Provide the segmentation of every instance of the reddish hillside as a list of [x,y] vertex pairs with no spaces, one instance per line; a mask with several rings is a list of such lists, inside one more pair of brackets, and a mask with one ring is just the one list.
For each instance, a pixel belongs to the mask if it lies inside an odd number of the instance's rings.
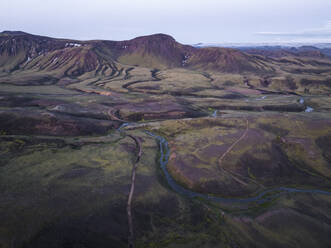
[[95,52],[95,46],[99,43],[95,42],[84,42],[72,40],[58,39],[28,34],[21,32],[9,32],[7,31],[0,34],[0,71],[5,72],[13,72],[19,70],[30,70],[50,72],[51,73],[58,77],[67,76],[78,76],[90,71],[110,71],[109,74],[112,73],[112,62],[111,58],[106,61]]
[[185,66],[189,68],[203,70],[219,71],[232,72],[237,72],[254,71],[258,72],[271,70],[262,60],[244,53],[237,50],[226,48],[196,48],[189,53],[185,62]]
[[108,43],[109,47],[112,51],[118,61],[125,64],[145,66],[148,67],[163,67],[167,68],[172,67],[179,67],[182,65],[181,63],[185,56],[186,50],[190,48],[181,44],[175,41],[175,39],[170,36],[163,34],[156,34],[154,35],[138,37],[134,39],[126,41],[112,42]]
[[143,66],[155,68],[165,68],[182,67],[190,69],[194,69],[227,72],[254,71],[265,71],[269,69],[256,58],[237,50],[225,48],[197,48],[187,45],[180,44],[171,36],[163,34],[154,34],[156,35],[144,36],[127,41],[113,42],[108,42],[108,46],[112,51],[118,61],[125,64]]
[[62,39],[57,39],[46,37],[33,35],[21,32],[11,32],[7,31],[0,34],[0,72],[12,72],[18,70],[34,70],[52,72],[56,77],[69,76],[78,76],[87,72],[91,72],[95,71],[95,74],[109,75],[113,75],[117,70],[115,62],[132,66],[140,66],[159,69],[184,67],[184,68],[210,71],[233,72],[243,72],[248,71],[261,72],[270,71],[271,69],[261,57],[252,56],[237,50],[225,48],[196,48],[178,43],[175,39],[170,36],[163,34],[158,34],[139,37],[131,40],[123,41],[84,41],[86,42]]

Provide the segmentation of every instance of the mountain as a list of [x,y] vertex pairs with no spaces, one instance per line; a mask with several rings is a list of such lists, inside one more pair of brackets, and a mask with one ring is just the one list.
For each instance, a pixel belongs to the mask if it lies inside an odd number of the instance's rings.
[[219,71],[220,69],[227,72],[245,72],[249,71],[262,72],[272,71],[272,68],[264,63],[262,58],[259,58],[249,55],[238,50],[227,48],[201,48],[195,50],[187,55],[187,67],[199,70],[204,70]]
[[331,43],[219,43],[221,44],[213,43],[199,43],[192,45],[197,48],[220,47],[237,49],[245,52],[250,54],[266,56],[271,57],[299,56],[300,57],[331,57]]
[[277,57],[275,58],[290,56],[301,57],[322,58],[323,58],[327,55],[323,53],[322,49],[312,46],[291,47],[271,46],[261,46],[259,47],[238,47],[238,49],[242,51],[250,54],[267,56],[268,57]]
[[52,72],[56,75],[66,75],[73,76],[82,74],[89,71],[95,70],[101,63],[97,55],[93,50],[93,42],[82,42],[71,40],[61,39],[57,39],[41,36],[33,35],[22,32],[12,32],[6,31],[0,34],[0,67],[3,72],[9,72],[31,70],[48,72]]
[[217,47],[236,48],[249,47],[253,48],[264,47],[278,47],[287,48],[294,47],[296,48],[306,46],[312,46],[321,49],[327,48],[331,48],[331,43],[314,43],[294,42],[274,42],[254,43],[231,43],[227,42],[229,43],[197,43],[192,45],[195,47]]
[[[157,34],[138,37],[130,40],[120,41],[97,40],[83,41],[68,39],[60,39],[30,34],[19,31],[5,31],[0,34],[0,76],[9,76],[14,73],[34,74],[32,81],[48,81],[55,82],[63,78],[74,80],[78,77],[83,77],[112,78],[131,68],[136,66],[154,69],[183,68],[191,70],[210,72],[243,73],[251,73],[268,75],[273,74],[276,70],[295,71],[310,70],[309,65],[330,64],[329,57],[331,53],[329,48],[320,48],[312,46],[290,47],[275,46],[245,47],[232,48],[193,46],[181,44],[172,37],[165,34]],[[288,64],[295,66],[289,69]],[[301,69],[295,67],[301,65]]]
[[162,34],[154,34],[154,35],[138,37],[131,40],[115,42],[107,42],[109,48],[115,56],[115,59],[121,63],[126,64],[136,65],[148,67],[152,68],[155,67],[162,67],[166,68],[177,67],[182,67],[182,61],[186,53],[192,48],[179,43],[172,37],[168,35]]
[[245,53],[238,50],[226,48],[196,48],[192,46],[180,44],[173,37],[163,34],[157,34],[139,37],[130,40],[122,41],[106,41],[100,40],[84,41],[80,41],[68,39],[59,39],[29,34],[21,31],[5,31],[0,34],[0,72],[5,73],[11,73],[17,71],[31,71],[46,72],[57,78],[65,76],[74,77],[79,76],[85,73],[95,73],[96,75],[109,76],[113,75],[118,69],[119,65],[137,66],[160,69],[173,68],[202,69],[208,71],[232,72],[257,71],[270,71],[271,69],[263,63],[262,59]]

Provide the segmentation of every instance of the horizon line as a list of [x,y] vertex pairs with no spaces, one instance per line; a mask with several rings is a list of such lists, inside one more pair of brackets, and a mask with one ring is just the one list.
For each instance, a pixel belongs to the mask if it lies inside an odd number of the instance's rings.
[[[242,46],[246,45],[265,46],[279,46],[284,45],[284,46],[292,44],[303,45],[310,45],[327,44],[331,44],[331,40],[327,40],[313,41],[312,40],[306,41],[297,41],[293,40],[295,41],[272,41],[250,42],[233,42],[229,41],[223,42],[206,42],[184,43],[181,44],[185,44],[195,46],[203,45],[208,46],[218,46],[222,45],[229,46]],[[129,39],[119,40],[111,39],[89,38],[91,39],[77,38],[56,37],[44,34],[38,34],[27,32],[20,30],[7,30],[9,29],[0,31],[0,34],[7,32],[16,33],[14,32],[25,34],[37,36],[41,36],[56,39],[66,39],[70,40],[87,42],[88,41],[98,41],[96,40],[105,41],[125,41],[130,40],[141,37],[157,35],[165,35],[169,36],[173,38],[178,42],[173,35],[172,35],[165,33],[155,33],[139,35]]]

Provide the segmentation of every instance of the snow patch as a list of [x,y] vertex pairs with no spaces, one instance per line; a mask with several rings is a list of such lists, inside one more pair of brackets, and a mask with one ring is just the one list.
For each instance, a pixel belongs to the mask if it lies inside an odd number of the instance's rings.
[[185,66],[188,62],[189,56],[187,55],[185,55],[183,60],[182,61],[182,66]]
[[77,43],[67,43],[66,42],[65,47],[78,47],[83,46],[81,44]]

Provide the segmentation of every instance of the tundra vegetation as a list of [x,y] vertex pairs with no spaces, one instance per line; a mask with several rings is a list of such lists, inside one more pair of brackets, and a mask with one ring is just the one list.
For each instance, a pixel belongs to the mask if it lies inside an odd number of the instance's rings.
[[2,32],[0,38],[0,248],[121,247],[179,247],[331,247],[331,59],[320,53],[289,53],[280,51],[275,54],[219,48],[197,48],[177,43],[172,37],[161,34],[137,38],[127,41],[77,41],[44,37],[18,32]]

